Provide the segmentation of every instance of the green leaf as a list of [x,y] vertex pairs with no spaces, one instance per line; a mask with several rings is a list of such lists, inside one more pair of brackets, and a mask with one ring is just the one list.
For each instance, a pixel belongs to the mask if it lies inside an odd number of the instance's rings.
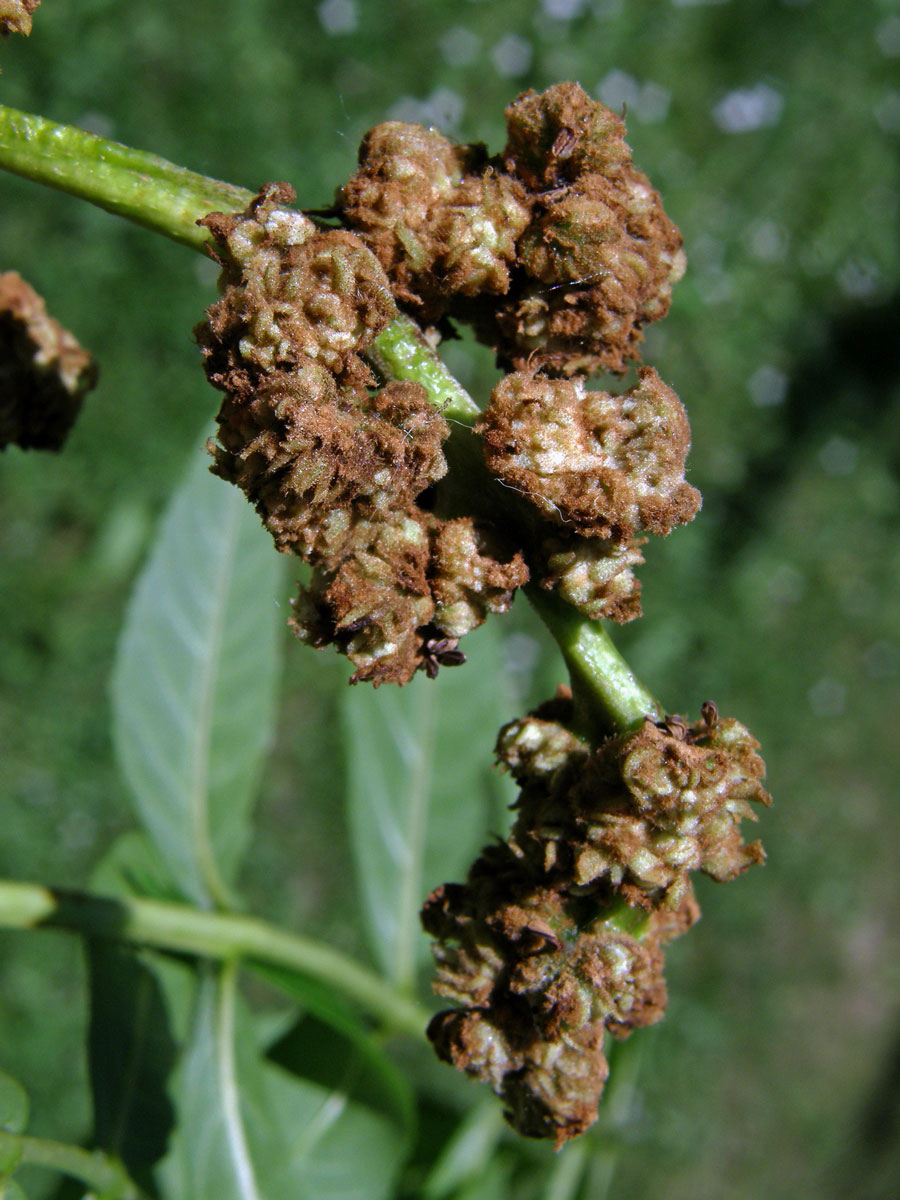
[[461,1121],[441,1152],[426,1179],[422,1191],[422,1200],[447,1200],[460,1188],[483,1176],[492,1158],[505,1127],[501,1105],[495,1096],[490,1096],[471,1108]]
[[518,1190],[513,1182],[514,1160],[509,1156],[495,1157],[487,1163],[482,1173],[476,1178],[472,1179],[454,1195],[454,1200],[509,1200]]
[[95,940],[86,942],[90,991],[88,1058],[94,1110],[94,1143],[123,1162],[132,1178],[146,1185],[149,1170],[164,1154],[174,1120],[174,1110],[167,1092],[168,1080],[176,1059],[176,1047],[172,1036],[166,1000],[155,972],[130,948],[111,942]]
[[369,1041],[369,1035],[359,1018],[358,1011],[340,994],[321,981],[285,967],[254,961],[243,964],[247,970],[265,980],[271,985],[299,1002],[304,1010],[322,1020],[351,1040]]
[[165,901],[177,901],[182,899],[177,887],[169,876],[159,853],[144,832],[130,829],[115,839],[92,871],[90,881],[91,890],[101,895],[141,897]]
[[4,1181],[0,1181],[0,1200],[27,1200],[26,1195],[19,1184],[13,1179],[9,1179]]
[[[85,939],[90,1002],[88,1040],[88,1062],[94,1114],[93,1144],[120,1159],[133,1179],[150,1192],[150,1169],[164,1155],[175,1116],[167,1089],[176,1058],[176,1028],[182,1040],[186,1036],[195,987],[195,972],[184,964],[148,950],[138,950],[121,943]],[[91,887],[107,896],[149,896],[168,899],[174,892],[158,853],[145,834],[132,830],[116,839],[92,872]]]
[[238,490],[209,474],[207,454],[199,451],[164,518],[149,559],[136,584],[120,640],[112,684],[115,745],[120,767],[129,785],[138,816],[186,898],[203,905],[230,903],[230,887],[249,837],[251,805],[263,757],[272,736],[277,680],[279,632],[285,618],[279,606],[281,563],[257,517]]
[[354,1090],[353,1072],[336,1057],[325,1074],[322,1068],[332,1050],[339,1056],[341,1043],[320,1032],[314,1060],[305,1072],[298,1042],[281,1048],[292,1069],[267,1061],[260,1052],[251,1020],[236,999],[234,967],[227,967],[215,975],[209,973],[201,986],[193,1036],[176,1077],[174,1093],[179,1122],[159,1178],[167,1200],[190,1200],[207,1196],[222,1200],[380,1200],[390,1196],[406,1150],[405,1134],[390,1114],[392,1106],[383,1095],[376,1108],[371,1094]]
[[29,1106],[27,1094],[18,1082],[4,1072],[0,1071],[0,1128],[10,1133],[21,1134],[24,1130],[28,1121]]
[[514,789],[491,767],[497,730],[511,715],[504,693],[502,639],[497,622],[489,622],[464,640],[469,661],[459,668],[443,669],[435,682],[420,674],[404,688],[384,686],[376,690],[363,686],[348,690],[341,704],[348,773],[348,818],[357,873],[370,942],[382,970],[397,986],[412,987],[418,965],[428,958],[428,943],[419,926],[418,912],[429,891],[440,883],[464,877],[471,862],[492,833],[504,834],[507,822],[503,807],[511,801]]

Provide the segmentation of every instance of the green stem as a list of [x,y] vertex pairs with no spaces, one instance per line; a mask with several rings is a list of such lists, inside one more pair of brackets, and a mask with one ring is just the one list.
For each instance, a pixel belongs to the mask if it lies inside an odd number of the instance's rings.
[[418,326],[407,316],[400,314],[375,339],[366,355],[384,375],[395,380],[412,380],[424,386],[432,403],[436,405],[447,419],[472,426],[481,413],[477,405],[449,371],[434,349],[428,344]]
[[89,936],[107,938],[225,961],[241,957],[250,966],[257,964],[281,967],[328,984],[382,1022],[389,1029],[421,1038],[430,1015],[414,1001],[398,994],[378,976],[329,946],[288,932],[259,919],[203,911],[184,905],[132,898],[114,898],[54,889],[32,884],[0,880],[0,926],[12,928],[63,928]]
[[635,676],[601,624],[583,616],[553,594],[529,584],[526,590],[529,600],[558,643],[569,672],[576,706],[576,718],[585,734],[596,738],[612,730],[622,732],[638,727],[647,716],[656,721],[664,716],[664,709]]
[[198,219],[213,210],[242,211],[254,194],[248,190],[183,169],[153,154],[131,148],[75,128],[0,105],[0,168],[90,201],[96,205],[198,250],[210,241],[208,231],[195,225]]
[[8,1161],[14,1156],[17,1161],[16,1169],[26,1165],[44,1167],[77,1179],[103,1200],[138,1200],[140,1193],[119,1163],[99,1151],[87,1151],[79,1147],[46,1139],[13,1134],[0,1129],[0,1159]]

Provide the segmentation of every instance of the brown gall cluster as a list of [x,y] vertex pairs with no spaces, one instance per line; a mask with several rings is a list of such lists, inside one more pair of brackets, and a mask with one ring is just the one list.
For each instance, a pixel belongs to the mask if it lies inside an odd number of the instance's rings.
[[689,875],[698,870],[718,880],[731,879],[764,856],[759,842],[743,843],[739,822],[754,818],[751,803],[770,803],[761,783],[764,770],[757,743],[737,720],[720,720],[710,703],[694,725],[672,717],[591,747],[571,733],[571,697],[563,692],[554,702],[501,730],[496,754],[520,786],[515,824],[507,842],[484,849],[464,884],[446,884],[433,891],[422,911],[423,928],[435,939],[436,991],[458,1006],[436,1014],[428,1031],[439,1057],[489,1084],[504,1102],[507,1119],[522,1134],[563,1143],[592,1125],[608,1071],[603,1042],[607,1031],[619,1039],[662,1018],[666,1005],[663,947],[700,917]]
[[345,224],[357,232],[380,260],[400,301],[427,323],[447,317],[473,324],[479,338],[494,348],[498,364],[508,369],[540,369],[565,377],[604,370],[621,373],[638,355],[642,326],[667,314],[673,284],[682,276],[685,264],[679,231],[664,213],[659,196],[632,161],[621,118],[591,99],[576,83],[561,83],[542,93],[525,92],[506,111],[508,145],[493,159],[480,146],[456,146],[435,131],[396,121],[377,126],[362,142],[357,173],[337,192],[337,207]]
[[32,28],[32,15],[40,3],[40,0],[0,0],[0,36],[7,36],[13,33],[29,36]]
[[215,239],[222,296],[196,331],[209,380],[223,392],[213,471],[241,488],[256,507],[280,550],[298,555],[313,567],[309,584],[301,587],[291,624],[298,636],[314,645],[335,644],[357,667],[352,681],[406,683],[419,668],[433,674],[438,664],[463,661],[453,641],[482,622],[489,611],[504,611],[527,574],[518,555],[503,563],[484,559],[486,540],[470,518],[444,522],[418,505],[416,499],[447,472],[442,446],[449,429],[418,383],[389,381],[381,386],[361,354],[397,311],[381,264],[356,236],[343,230],[321,230],[291,206],[295,194],[287,184],[269,184],[241,215],[211,214],[202,221]]
[[84,395],[96,384],[97,370],[91,355],[82,348],[74,337],[47,313],[43,299],[15,272],[0,273],[0,450],[12,443],[26,449],[60,450],[81,408]]
[[456,146],[436,131],[396,121],[378,126],[363,138],[357,172],[337,193],[337,210],[382,262],[397,300],[425,322],[467,321],[495,350],[499,365],[515,369],[496,388],[479,426],[490,472],[536,507],[541,522],[523,520],[515,535],[533,582],[558,594],[590,618],[628,621],[640,615],[640,586],[633,569],[642,562],[643,534],[663,534],[692,519],[700,505],[699,493],[683,479],[691,432],[683,405],[652,369],[641,369],[638,383],[622,395],[585,391],[583,376],[600,369],[621,373],[638,354],[642,325],[666,315],[673,284],[685,270],[680,236],[644,175],[634,167],[621,118],[587,96],[577,84],[563,83],[542,93],[526,92],[507,109],[507,148],[493,159],[480,146]]
[[[620,394],[585,389],[584,376],[601,369],[622,374],[637,355],[643,325],[664,315],[684,263],[679,235],[631,158],[622,121],[572,83],[525,94],[507,110],[508,146],[494,159],[480,146],[455,146],[436,131],[395,121],[378,126],[363,139],[358,170],[338,194],[336,211],[350,229],[321,228],[291,207],[295,194],[286,184],[268,184],[242,214],[205,217],[221,267],[220,298],[197,331],[210,381],[224,393],[212,470],[246,491],[280,550],[298,555],[312,569],[294,604],[293,629],[314,646],[336,645],[356,666],[352,681],[399,682],[465,661],[458,641],[490,613],[506,611],[516,588],[531,580],[594,619],[629,620],[639,615],[641,545],[694,518],[701,497],[684,479],[691,435],[684,407],[653,369],[639,368],[636,383]],[[768,801],[757,744],[744,727],[707,704],[695,724],[670,716],[591,745],[575,734],[572,695],[564,688],[553,702],[501,730],[496,755],[520,786],[510,838],[483,850],[464,883],[437,887],[424,906],[421,921],[434,940],[436,991],[456,1005],[434,1016],[428,1033],[440,1057],[492,1086],[518,1132],[562,1143],[591,1126],[608,1071],[603,1043],[661,1019],[666,1007],[663,948],[699,917],[690,873],[727,881],[764,858],[759,842],[744,843],[740,824]],[[468,320],[511,372],[497,385],[477,425],[487,470],[478,484],[490,501],[443,483],[448,425],[419,383],[384,380],[374,342],[401,304],[433,328]]]

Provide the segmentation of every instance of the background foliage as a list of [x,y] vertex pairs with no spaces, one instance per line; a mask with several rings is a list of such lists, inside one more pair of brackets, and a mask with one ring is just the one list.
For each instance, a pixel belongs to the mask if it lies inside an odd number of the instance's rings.
[[[696,524],[649,550],[643,619],[617,638],[640,675],[671,707],[694,714],[707,696],[748,724],[763,742],[777,805],[763,820],[770,865],[727,889],[700,885],[704,922],[670,953],[670,1015],[648,1034],[616,1182],[655,1197],[896,1196],[900,1172],[898,840],[896,680],[900,665],[898,502],[900,251],[900,5],[893,0],[629,0],[408,0],[274,4],[265,0],[47,3],[30,38],[1,46],[3,102],[89,128],[247,187],[286,177],[305,206],[321,206],[352,169],[361,132],[388,115],[434,123],[459,138],[503,144],[502,108],[518,91],[571,77],[614,108],[626,103],[630,144],[684,233],[690,266],[667,320],[648,334],[646,356],[687,403],[694,431],[691,479],[705,495]],[[110,740],[108,686],[128,593],[164,503],[205,433],[216,399],[203,381],[189,331],[213,295],[211,265],[81,203],[0,177],[0,267],[22,271],[101,362],[101,380],[60,460],[8,450],[0,474],[0,812],[0,874],[78,886],[131,818]],[[414,970],[424,944],[401,947],[377,918],[390,878],[350,885],[353,844],[376,835],[359,792],[360,753],[381,740],[368,694],[345,692],[346,663],[288,645],[276,748],[264,767],[256,835],[242,881],[252,908],[403,974]],[[74,939],[3,936],[0,1067],[29,1085],[33,1132],[75,1140],[87,1135],[85,967]],[[546,692],[561,671],[524,610],[485,634],[485,673],[440,676],[446,694],[431,744],[456,746],[449,759],[488,761],[494,726]],[[464,382],[484,398],[495,376],[485,353],[462,342],[447,357]],[[480,792],[495,829],[503,799],[484,775],[457,784]],[[451,1072],[435,1067],[435,1089],[458,1095]],[[503,1158],[495,1160],[491,1195],[505,1195]]]

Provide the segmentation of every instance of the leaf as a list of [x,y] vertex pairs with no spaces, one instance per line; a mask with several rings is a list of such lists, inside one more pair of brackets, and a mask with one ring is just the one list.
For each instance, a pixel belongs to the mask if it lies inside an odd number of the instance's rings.
[[510,784],[491,768],[496,731],[511,716],[503,687],[502,639],[496,622],[489,622],[466,639],[467,664],[442,671],[436,682],[419,675],[405,687],[349,688],[341,704],[348,775],[348,817],[357,875],[371,946],[384,973],[399,987],[412,987],[417,965],[427,959],[428,943],[419,926],[418,912],[429,891],[440,883],[464,877],[473,859],[492,834],[505,832],[505,805],[513,798]]
[[199,451],[164,518],[148,561],[136,583],[120,640],[112,682],[114,737],[119,764],[131,790],[137,814],[185,896],[201,905],[230,902],[229,889],[250,834],[250,808],[264,753],[272,736],[277,679],[279,632],[285,618],[277,607],[281,576],[280,561],[255,514],[238,490],[209,474],[207,456]]
[[142,897],[166,901],[181,900],[180,893],[168,874],[160,855],[144,832],[130,829],[115,839],[91,873],[90,888],[100,895]]
[[267,1051],[267,1058],[297,1075],[332,1090],[339,1089],[350,1099],[390,1118],[398,1129],[404,1132],[407,1142],[411,1142],[416,1124],[414,1102],[410,1088],[403,1076],[370,1035],[365,1037],[361,1027],[351,1028],[346,1034],[338,1033],[315,1016],[305,1015]]
[[21,1134],[26,1127],[29,1111],[29,1104],[26,1092],[16,1080],[4,1072],[0,1071],[0,1128],[10,1133]]
[[[137,950],[122,943],[85,939],[90,1001],[88,1040],[88,1062],[94,1114],[93,1144],[120,1159],[133,1179],[149,1192],[151,1168],[164,1156],[175,1116],[167,1088],[177,1055],[175,1028],[184,1039],[195,988],[194,970],[150,950]],[[145,834],[133,830],[118,837],[91,874],[91,888],[107,896],[149,896],[165,899],[173,893],[160,857]]]
[[90,1019],[88,1039],[88,1059],[94,1110],[94,1143],[123,1162],[130,1176],[146,1186],[149,1170],[164,1154],[174,1122],[174,1110],[166,1090],[176,1058],[176,1047],[171,1033],[167,1004],[155,972],[131,949],[112,942],[95,940],[86,942],[90,991]]
[[[262,1058],[250,1019],[236,999],[233,969],[227,967],[215,976],[211,972],[201,985],[194,1034],[176,1078],[174,1093],[179,1121],[169,1155],[159,1174],[166,1200],[192,1200],[206,1196],[227,1200],[378,1200],[390,1196],[407,1147],[403,1132],[390,1117],[390,1104],[377,1111],[353,1094],[350,1077],[325,1083],[297,1075]],[[331,1043],[322,1035],[317,1055],[327,1057]],[[292,1062],[293,1071],[303,1071],[303,1062]]]
[[447,1200],[460,1188],[481,1177],[489,1165],[505,1127],[500,1104],[493,1095],[474,1105],[462,1119],[445,1145],[425,1180],[422,1190],[422,1200]]
[[16,1180],[11,1179],[0,1180],[0,1200],[27,1200],[26,1195]]

